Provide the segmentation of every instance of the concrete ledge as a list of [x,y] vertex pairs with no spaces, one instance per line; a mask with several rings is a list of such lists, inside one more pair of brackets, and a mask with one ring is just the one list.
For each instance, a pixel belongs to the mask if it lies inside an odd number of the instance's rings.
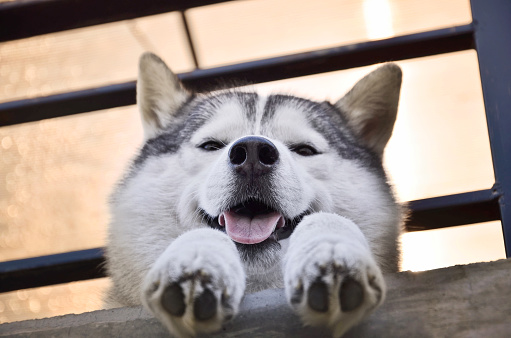
[[[348,332],[346,337],[509,337],[511,333],[511,260],[501,260],[494,262],[473,264],[417,273],[405,272],[385,276],[390,289],[385,304],[363,323]],[[34,320],[0,325],[0,336],[21,337],[96,337],[100,336],[133,337],[168,337],[167,332],[159,323],[141,308],[121,308],[38,320]],[[246,296],[243,302],[240,314],[214,337],[315,337],[328,335],[325,331],[315,328],[304,328],[287,304],[282,290],[268,290]]]

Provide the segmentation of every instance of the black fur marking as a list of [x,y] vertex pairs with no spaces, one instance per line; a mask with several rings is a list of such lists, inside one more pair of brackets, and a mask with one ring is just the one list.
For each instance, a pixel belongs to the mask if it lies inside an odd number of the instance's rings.
[[229,92],[216,95],[212,95],[204,97],[191,96],[174,115],[172,123],[159,135],[151,139],[147,140],[133,164],[133,171],[136,171],[149,157],[156,157],[165,154],[172,154],[177,152],[183,144],[189,140],[193,134],[209,120],[224,103],[232,102],[234,98],[241,106],[243,111],[251,122],[255,122],[256,114],[256,107],[258,99],[258,95],[254,93],[234,92]]
[[182,144],[191,137],[192,133],[204,125],[208,117],[202,114],[202,108],[205,102],[192,96],[174,115],[174,123],[168,126],[165,132],[151,139],[147,140],[133,164],[133,169],[139,168],[149,157],[153,157],[168,153],[176,153]]
[[257,93],[252,93],[236,92],[237,96],[239,100],[239,101],[242,105],[245,115],[251,124],[254,125],[256,121],[257,101],[258,103],[259,97]]
[[161,297],[161,303],[163,307],[167,312],[176,317],[181,317],[185,314],[186,305],[184,301],[184,296],[183,291],[180,285],[176,283],[173,283],[166,287]]
[[342,283],[340,287],[339,296],[339,300],[342,312],[346,312],[353,311],[361,305],[364,299],[364,291],[362,285],[357,281],[351,277],[347,277]]
[[363,145],[361,141],[349,128],[341,112],[331,104],[327,102],[318,104],[320,109],[315,110],[310,119],[311,125],[315,129],[327,139],[329,143],[343,158],[353,160],[358,160],[367,167],[383,172],[382,163],[378,155],[373,152]]
[[283,95],[272,95],[268,97],[264,110],[262,120],[262,126],[271,125],[273,117],[277,114],[280,107],[296,107],[296,109],[302,110],[308,119],[311,127],[318,131],[322,136],[326,138],[330,146],[343,158],[351,160],[357,160],[366,167],[377,170],[379,174],[383,173],[381,159],[374,153],[363,145],[354,133],[349,128],[341,112],[331,104],[327,102],[318,102],[312,101],[298,97]]
[[309,287],[308,294],[308,304],[310,308],[316,311],[321,312],[327,312],[329,308],[329,294],[327,285],[322,281],[318,279]]
[[194,315],[196,319],[200,321],[204,321],[208,320],[212,318],[216,315],[217,309],[217,300],[215,296],[211,290],[206,288],[201,295],[194,300]]
[[280,95],[272,95],[268,97],[263,110],[263,114],[261,120],[261,125],[265,125],[274,118],[276,112],[279,107],[292,100],[296,98],[292,96]]

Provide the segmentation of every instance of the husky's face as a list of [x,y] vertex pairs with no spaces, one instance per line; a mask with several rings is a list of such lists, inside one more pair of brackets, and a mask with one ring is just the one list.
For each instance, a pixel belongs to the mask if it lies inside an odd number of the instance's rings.
[[[327,141],[310,127],[302,113],[292,109],[276,118],[275,110],[286,110],[286,105],[274,107],[275,97],[263,98],[255,94],[243,93],[232,94],[226,93],[215,97],[221,102],[213,117],[190,139],[210,162],[206,178],[200,187],[199,206],[208,216],[215,218],[233,240],[243,244],[257,244],[274,237],[276,230],[291,226],[296,218],[311,209],[314,198],[314,192],[308,184],[308,173],[318,169],[318,161],[306,161],[304,157],[314,157],[327,149]],[[301,128],[305,134],[297,135],[296,128]]]
[[[261,96],[255,93],[225,92],[197,95],[187,92],[159,58],[149,53],[142,58],[137,98],[142,114],[147,141],[135,163],[131,177],[141,172],[153,176],[144,187],[136,186],[152,193],[145,196],[155,200],[144,202],[158,220],[159,225],[179,228],[181,232],[195,227],[208,226],[225,231],[236,244],[245,262],[263,268],[276,264],[281,255],[279,240],[286,239],[305,214],[322,211],[335,212],[350,218],[364,226],[371,226],[372,219],[393,213],[388,211],[393,202],[381,165],[383,149],[390,136],[395,118],[400,81],[400,71],[395,65],[384,66],[363,79],[342,99],[334,105],[325,102],[320,103],[285,95]],[[372,216],[365,215],[370,207],[376,209]]]

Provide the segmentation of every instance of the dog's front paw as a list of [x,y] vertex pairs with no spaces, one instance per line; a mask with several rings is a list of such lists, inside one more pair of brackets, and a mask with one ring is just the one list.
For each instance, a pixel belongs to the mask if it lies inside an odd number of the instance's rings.
[[363,235],[354,223],[342,217],[332,214],[320,213],[306,217],[299,225],[291,237],[289,250],[286,259],[284,275],[287,299],[305,324],[328,326],[336,337],[340,336],[376,308],[383,301],[385,293],[385,284],[380,270],[372,256],[368,245]]
[[219,330],[224,322],[230,319],[237,313],[245,287],[245,274],[236,247],[226,235],[218,231],[209,229],[201,229],[191,231],[182,235],[175,240],[159,258],[149,272],[145,279],[142,292],[142,300],[144,304],[175,336],[182,337],[194,336],[199,333],[207,333]]

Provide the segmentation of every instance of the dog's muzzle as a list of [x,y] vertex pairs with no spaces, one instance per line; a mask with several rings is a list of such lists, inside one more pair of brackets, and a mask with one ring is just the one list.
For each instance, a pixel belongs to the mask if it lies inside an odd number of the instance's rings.
[[228,152],[228,162],[233,174],[232,186],[237,188],[225,199],[231,202],[216,216],[209,216],[201,209],[201,213],[212,227],[225,231],[230,238],[240,246],[254,247],[270,242],[276,242],[290,236],[296,226],[306,214],[310,214],[311,210],[305,210],[300,215],[290,218],[286,215],[273,195],[273,179],[280,161],[280,155],[276,146],[266,138],[258,136],[246,136],[234,142]]

